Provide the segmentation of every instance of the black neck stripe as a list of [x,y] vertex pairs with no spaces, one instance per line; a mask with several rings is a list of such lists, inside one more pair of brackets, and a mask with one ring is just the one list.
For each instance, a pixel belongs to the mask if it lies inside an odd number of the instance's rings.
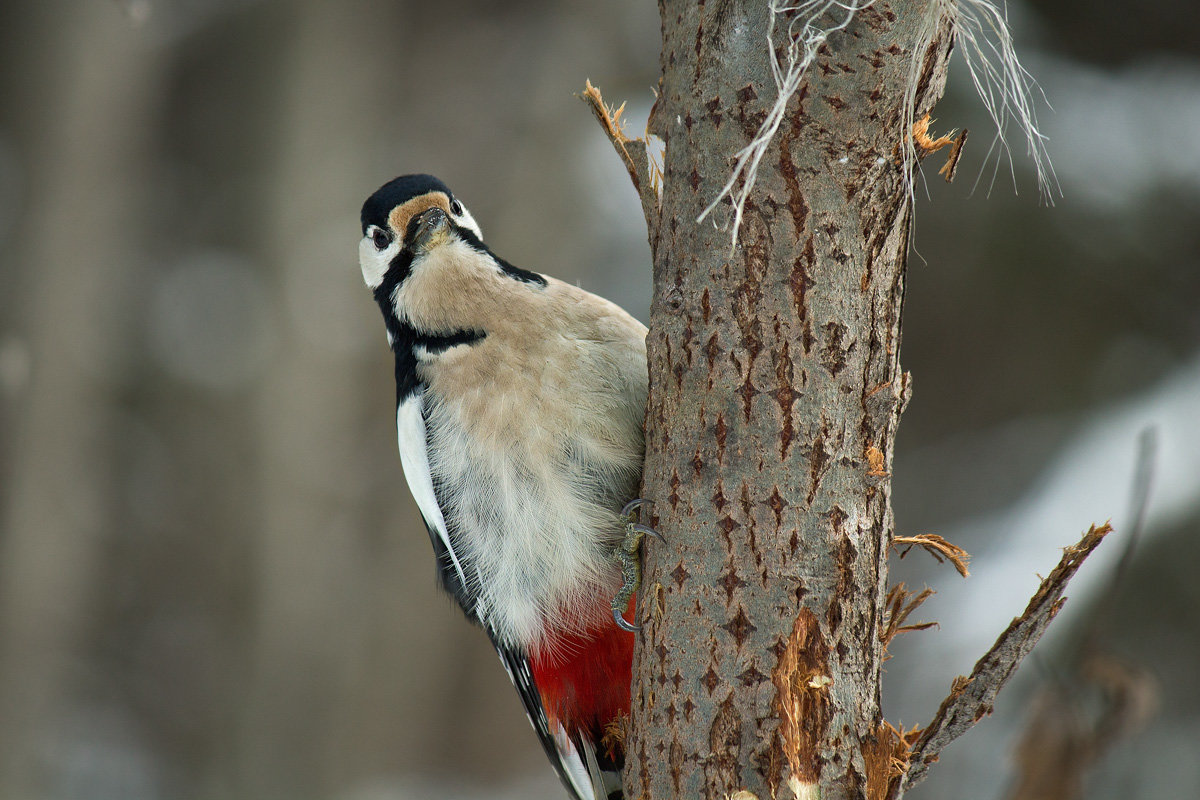
[[469,229],[455,225],[455,230],[458,236],[473,249],[492,258],[506,275],[520,281],[543,288],[548,285],[546,278],[542,275],[535,272],[522,269],[515,266],[496,255]]
[[399,252],[391,261],[379,286],[374,289],[373,296],[387,318],[393,315],[392,298],[398,287],[405,281],[412,271],[413,253],[405,248]]
[[423,348],[426,352],[433,354],[440,353],[454,346],[477,343],[486,337],[486,332],[475,330],[457,330],[446,334],[417,334],[415,339],[414,346]]
[[459,345],[472,345],[486,338],[486,332],[478,330],[459,330],[437,333],[423,333],[396,319],[394,315],[385,313],[385,322],[392,339],[392,347],[395,358],[395,374],[397,389],[397,406],[414,393],[421,385],[421,380],[417,373],[417,363],[416,348],[421,347],[429,354],[436,354]]

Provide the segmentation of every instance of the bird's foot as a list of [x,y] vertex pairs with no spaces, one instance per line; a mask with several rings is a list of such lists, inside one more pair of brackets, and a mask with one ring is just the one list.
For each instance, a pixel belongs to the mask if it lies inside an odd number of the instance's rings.
[[622,586],[612,600],[613,621],[622,629],[631,632],[636,632],[641,629],[641,625],[628,622],[623,616],[628,607],[630,599],[639,591],[642,578],[641,555],[641,544],[647,533],[665,544],[665,540],[659,532],[647,526],[634,522],[638,508],[650,502],[643,499],[634,499],[623,508],[621,514],[626,520],[624,539],[614,552],[620,562],[623,582]]

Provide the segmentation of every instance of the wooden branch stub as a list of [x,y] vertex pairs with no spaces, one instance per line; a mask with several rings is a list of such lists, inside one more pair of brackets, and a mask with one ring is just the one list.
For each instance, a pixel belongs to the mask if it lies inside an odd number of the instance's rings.
[[632,139],[624,135],[620,118],[625,108],[624,102],[618,108],[606,105],[599,89],[586,80],[586,89],[579,96],[589,107],[622,161],[639,196],[652,239],[658,217],[659,201],[659,173],[649,156],[646,138]]
[[1084,561],[1112,529],[1108,523],[1098,527],[1093,524],[1075,546],[1066,548],[1060,562],[1042,582],[1022,615],[1014,619],[992,647],[976,664],[969,678],[956,678],[949,696],[945,699],[913,748],[910,768],[903,782],[902,791],[916,785],[926,776],[929,765],[936,761],[942,749],[992,711],[994,699],[1038,641],[1065,601],[1063,594],[1067,584]]
[[942,175],[947,183],[951,183],[955,177],[962,149],[967,139],[968,133],[968,129],[963,129],[955,139],[952,145],[947,161],[939,171],[938,175]]
[[962,577],[969,577],[968,565],[971,557],[969,553],[962,548],[949,542],[939,535],[933,534],[919,534],[914,536],[896,536],[893,540],[893,546],[905,546],[900,552],[900,559],[904,557],[913,546],[920,546],[941,564],[945,560],[949,560]]

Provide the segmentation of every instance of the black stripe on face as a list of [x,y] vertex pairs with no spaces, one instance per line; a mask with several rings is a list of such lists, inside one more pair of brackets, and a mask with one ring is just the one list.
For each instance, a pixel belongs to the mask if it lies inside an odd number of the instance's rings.
[[[389,331],[398,342],[402,334],[401,325],[396,319],[393,299],[396,291],[412,273],[415,254],[405,246],[391,261],[380,284],[373,291],[373,295],[384,316]],[[452,232],[474,250],[486,255],[494,261],[504,274],[514,279],[538,288],[545,288],[548,284],[546,278],[538,273],[521,269],[498,257],[487,248],[470,229],[459,226],[448,220]],[[410,238],[418,220],[414,217],[409,226],[410,230],[405,240]],[[432,336],[431,343],[437,353],[439,336]],[[445,334],[450,337],[461,335],[462,331]],[[452,344],[439,347],[444,349]]]
[[391,261],[380,284],[373,291],[373,296],[383,312],[386,320],[394,317],[394,310],[392,306],[392,299],[396,290],[412,272],[413,253],[403,248]]
[[414,345],[421,347],[429,354],[437,354],[456,346],[467,344],[474,344],[487,337],[483,331],[473,330],[457,330],[450,333],[443,334],[427,335],[418,334]]
[[519,268],[497,256],[469,229],[455,225],[454,229],[456,233],[466,244],[478,252],[488,255],[499,266],[503,273],[516,280],[544,289],[548,284],[546,278],[541,274]]

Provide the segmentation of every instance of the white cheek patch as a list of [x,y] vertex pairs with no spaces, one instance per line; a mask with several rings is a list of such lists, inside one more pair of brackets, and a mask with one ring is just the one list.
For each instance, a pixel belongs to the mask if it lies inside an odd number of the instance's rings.
[[469,229],[482,241],[483,237],[480,227],[471,214],[464,206],[463,213],[454,217],[456,223],[461,226]]
[[400,246],[398,242],[393,242],[389,247],[382,251],[377,250],[369,237],[365,237],[360,241],[359,250],[359,256],[360,266],[365,284],[372,289],[377,288],[382,282],[391,261],[398,252]]

